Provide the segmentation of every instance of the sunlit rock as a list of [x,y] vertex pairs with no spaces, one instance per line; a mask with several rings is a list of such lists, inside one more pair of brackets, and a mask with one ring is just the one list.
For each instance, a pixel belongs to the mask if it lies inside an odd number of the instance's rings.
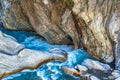
[[79,64],[75,66],[75,69],[77,69],[81,72],[85,72],[89,69],[88,68],[82,65],[79,65]]
[[28,49],[24,49],[17,55],[11,56],[4,54],[0,53],[0,65],[1,63],[0,68],[0,77],[2,77],[8,74],[10,74],[15,73],[24,69],[28,69],[32,68],[32,69],[36,68],[44,63],[52,61],[65,61],[66,59],[66,57],[65,56],[61,54],[57,54],[45,52],[42,52]]
[[94,76],[90,76],[90,80],[100,80],[100,79]]
[[93,69],[91,68],[100,70],[105,71],[110,70],[112,68],[107,64],[101,63],[101,62],[90,59],[86,59],[82,62],[82,66],[83,65],[89,68],[89,69]]
[[116,80],[120,80],[120,76],[119,78],[115,79]]
[[67,55],[66,51],[62,50],[58,48],[52,48],[51,50],[50,48],[48,52],[56,54],[61,54],[65,56],[66,58],[67,56]]
[[62,66],[61,68],[65,73],[75,75],[80,75],[80,72],[73,68],[65,67],[67,66]]
[[13,55],[17,54],[22,50],[24,49],[24,45],[19,44],[15,38],[6,34],[5,34],[0,31],[0,53],[11,55]]
[[112,73],[112,75],[116,78],[120,77],[120,71],[116,70],[115,69]]

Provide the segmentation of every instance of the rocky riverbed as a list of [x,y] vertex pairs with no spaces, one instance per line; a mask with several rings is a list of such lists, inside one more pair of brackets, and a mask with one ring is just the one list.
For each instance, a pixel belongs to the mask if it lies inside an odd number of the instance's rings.
[[[23,50],[19,52],[21,53],[11,55],[11,52],[6,54],[2,53],[1,52],[1,68],[0,72],[5,72],[4,75],[7,74],[15,73],[16,72],[21,71],[21,72],[3,77],[2,80],[24,80],[28,79],[33,80],[46,80],[50,79],[55,80],[93,80],[114,80],[118,78],[118,80],[119,80],[120,74],[119,70],[115,70],[108,65],[95,60],[83,50],[81,49],[74,50],[71,45],[52,45],[47,43],[43,38],[32,32],[15,31],[7,30],[1,27],[0,29],[2,32],[1,31],[1,36],[5,36],[8,38],[12,39],[13,41],[21,46],[23,46],[22,48]],[[66,61],[64,62],[50,62],[49,61],[53,60]],[[7,52],[5,51],[9,52],[10,49],[8,49],[4,51]],[[47,61],[48,62],[50,63],[43,64],[44,63]],[[37,66],[41,64],[42,62],[43,66],[42,64],[40,67]],[[31,68],[37,68],[35,69],[29,69]],[[2,66],[4,66],[4,70],[2,67]],[[16,48],[19,49],[21,50],[21,48]],[[8,41],[6,42],[10,44]],[[15,46],[13,46],[13,50]],[[9,44],[8,48],[10,46]],[[41,57],[42,54],[42,59]],[[27,60],[27,64],[26,62]],[[8,63],[9,61],[9,65]]]

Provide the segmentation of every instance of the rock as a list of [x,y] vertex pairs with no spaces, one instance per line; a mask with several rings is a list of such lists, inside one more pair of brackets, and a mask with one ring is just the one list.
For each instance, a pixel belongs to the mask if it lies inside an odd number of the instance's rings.
[[[89,0],[79,0],[33,0],[29,1],[23,0],[14,0],[16,1],[8,0],[0,0],[1,4],[2,4],[2,8],[0,13],[2,21],[4,24],[5,28],[9,29],[20,30],[28,30],[35,31],[40,35],[44,37],[48,42],[56,44],[73,44],[75,48],[83,48],[87,50],[92,56],[105,62],[111,63],[114,60],[113,53],[115,51],[114,46],[116,46],[117,47],[112,38],[116,38],[112,36],[115,36],[117,37],[114,33],[116,26],[120,27],[119,26],[119,17],[118,17],[116,22],[113,16],[115,13],[119,13],[119,1],[115,1],[115,5],[113,1],[113,0],[106,1],[96,0],[93,1]],[[118,25],[114,25],[114,24],[118,24]]]
[[17,54],[22,50],[25,48],[24,45],[18,43],[16,39],[13,37],[3,33],[0,31],[0,53],[8,54],[9,55],[13,55]]
[[108,64],[104,64],[98,61],[90,59],[85,59],[82,63],[82,65],[86,66],[90,69],[93,69],[91,68],[100,70],[105,71],[112,69],[111,68]]
[[120,1],[118,0],[111,0],[107,1],[101,0],[92,0],[94,1],[88,0],[60,0],[30,0],[32,1],[18,0],[13,1],[11,0],[0,0],[1,5],[1,9],[0,13],[1,19],[7,29],[24,30],[28,30],[35,31],[40,35],[42,35],[48,42],[56,44],[74,44],[75,48],[83,48],[87,50],[89,54],[96,58],[105,62],[110,63],[115,59],[116,63],[116,68],[119,69],[120,67],[120,62],[119,58],[120,54],[120,25],[120,10],[119,5],[120,7]]
[[56,54],[65,54],[63,55],[67,57],[67,52],[58,48],[51,48],[53,49],[49,49],[48,52]]
[[65,58],[64,53],[63,55],[61,54],[57,54],[57,55],[53,53],[53,54],[46,52],[37,51],[28,49],[24,49],[17,55],[11,56],[3,54],[0,53],[0,78],[1,78],[6,75],[18,72],[25,69],[32,69],[36,68],[41,65],[47,62],[54,61],[64,61],[66,60],[66,56]]
[[112,75],[116,78],[120,77],[120,71],[116,70],[115,69],[112,73]]
[[62,66],[61,68],[65,73],[75,75],[80,75],[80,71],[79,73],[76,69],[67,67],[66,66]]
[[90,76],[90,80],[100,80],[100,79],[94,76]]
[[115,79],[116,80],[120,80],[120,76],[119,78]]
[[88,68],[82,65],[77,64],[79,65],[75,66],[75,69],[77,69],[81,72],[85,72],[89,69]]

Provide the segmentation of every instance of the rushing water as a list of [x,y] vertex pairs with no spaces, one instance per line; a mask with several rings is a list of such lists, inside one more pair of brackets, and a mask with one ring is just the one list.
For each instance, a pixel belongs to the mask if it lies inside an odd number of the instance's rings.
[[32,69],[32,70],[30,69],[24,70],[18,73],[11,75],[9,75],[3,78],[2,80],[78,80],[80,79],[74,76],[70,75],[69,75],[65,73],[61,70],[61,66],[65,66],[64,65],[72,67],[73,66],[77,64],[79,64],[86,58],[90,58],[90,56],[83,50],[79,49],[73,50],[73,47],[69,45],[52,45],[48,43],[41,37],[40,37],[36,34],[32,32],[31,33],[29,32],[19,31],[15,31],[7,30],[1,27],[0,30],[5,33],[14,37],[15,37],[20,44],[24,44],[26,47],[27,48],[35,50],[46,51],[52,48],[59,48],[66,51],[68,53],[68,57],[67,61],[63,62],[64,63],[56,62],[51,62],[44,64],[38,68],[36,69]]

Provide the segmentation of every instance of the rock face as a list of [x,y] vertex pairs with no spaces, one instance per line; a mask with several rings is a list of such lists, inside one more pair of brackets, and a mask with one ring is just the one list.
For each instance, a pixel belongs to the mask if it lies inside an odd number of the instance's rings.
[[51,43],[62,44],[74,44],[75,48],[83,48],[87,50],[92,56],[96,58],[109,63],[113,61],[113,60],[115,56],[116,63],[116,67],[119,68],[120,62],[119,58],[120,48],[120,38],[119,40],[120,34],[120,8],[119,10],[120,5],[120,1],[118,0],[28,0],[0,0],[1,4],[1,15],[2,23],[3,21],[5,27],[9,29],[24,30],[30,30],[35,31],[39,34],[43,36],[47,41]]

